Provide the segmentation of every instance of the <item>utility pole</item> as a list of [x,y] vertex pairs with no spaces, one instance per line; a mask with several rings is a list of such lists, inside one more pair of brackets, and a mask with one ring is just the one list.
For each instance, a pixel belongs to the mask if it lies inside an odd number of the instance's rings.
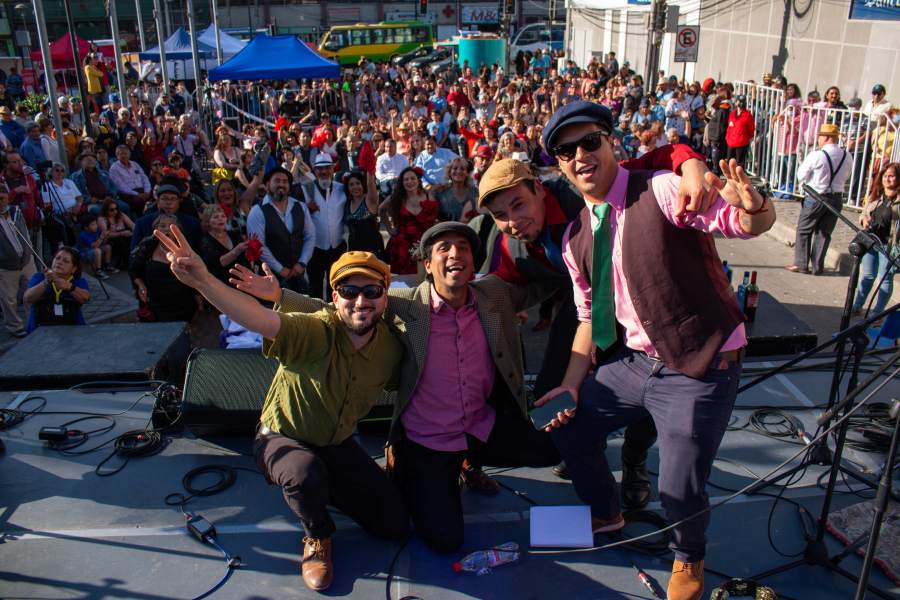
[[646,55],[645,78],[645,91],[651,91],[655,89],[656,82],[654,80],[659,64],[659,56],[662,37],[665,30],[667,6],[665,0],[652,0],[649,23]]
[[37,30],[44,66],[45,83],[57,136],[58,147],[62,147],[63,137],[63,132],[61,119],[57,99],[57,94],[55,78],[47,33],[42,0],[32,0],[33,7]]
[[146,41],[144,29],[143,24],[141,2],[143,0],[135,0],[136,16],[137,22],[137,26],[139,37],[141,52],[146,52]]
[[[71,4],[71,0],[63,0],[63,2],[72,51],[76,80],[83,107],[87,107],[87,97],[83,71],[72,14]],[[84,119],[85,135],[92,137],[93,135],[90,119]]]

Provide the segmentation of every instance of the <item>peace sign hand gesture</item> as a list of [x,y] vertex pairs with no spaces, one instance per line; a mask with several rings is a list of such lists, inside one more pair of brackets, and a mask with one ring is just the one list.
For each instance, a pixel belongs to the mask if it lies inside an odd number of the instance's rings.
[[177,225],[172,224],[169,228],[169,235],[158,229],[154,230],[153,234],[168,251],[166,255],[167,259],[170,263],[170,269],[180,282],[192,288],[199,289],[210,275],[202,259],[193,250]]
[[753,212],[761,208],[764,202],[764,198],[754,187],[744,169],[739,165],[734,158],[729,161],[721,160],[720,167],[725,181],[711,173],[707,173],[707,180],[718,189],[721,196],[730,205],[748,212]]

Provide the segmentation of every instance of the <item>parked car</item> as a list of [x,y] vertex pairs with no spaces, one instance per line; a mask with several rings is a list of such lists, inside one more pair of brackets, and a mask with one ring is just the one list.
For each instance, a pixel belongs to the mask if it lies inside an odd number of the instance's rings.
[[448,48],[442,47],[437,47],[433,52],[426,56],[412,59],[407,63],[407,67],[411,67],[422,68],[432,63],[445,60],[452,57],[452,53]]
[[437,49],[433,46],[422,46],[409,52],[396,56],[391,59],[392,64],[398,66],[407,66],[412,61],[416,59],[425,58],[433,54]]

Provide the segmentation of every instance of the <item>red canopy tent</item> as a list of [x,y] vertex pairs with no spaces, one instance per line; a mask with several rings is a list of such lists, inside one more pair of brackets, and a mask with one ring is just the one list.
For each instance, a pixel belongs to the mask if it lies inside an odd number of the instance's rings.
[[[73,69],[74,67],[72,48],[69,34],[66,34],[50,44],[50,51],[54,70],[65,69]],[[87,41],[76,36],[78,46],[79,56],[83,62],[84,57],[90,52],[90,43]],[[99,45],[98,48],[102,53],[105,59],[113,56],[114,50],[113,45]],[[41,51],[37,50],[31,52],[31,57],[32,61],[43,63]]]

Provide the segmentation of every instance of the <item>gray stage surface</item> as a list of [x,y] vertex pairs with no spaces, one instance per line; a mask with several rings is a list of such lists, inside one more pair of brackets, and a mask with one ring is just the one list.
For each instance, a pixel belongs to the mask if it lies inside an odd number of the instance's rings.
[[[167,493],[182,491],[181,478],[190,468],[215,463],[255,469],[253,459],[212,443],[178,435],[156,456],[133,459],[117,476],[102,478],[93,473],[106,451],[70,458],[47,450],[37,439],[38,428],[73,418],[65,415],[38,415],[1,434],[8,451],[0,459],[0,595],[4,598],[123,598],[149,600],[193,597],[209,589],[224,571],[222,555],[185,534],[182,514],[163,503]],[[665,589],[670,561],[619,549],[592,553],[551,556],[525,555],[519,563],[505,566],[484,577],[451,572],[451,563],[467,552],[513,540],[528,549],[528,503],[506,490],[491,499],[463,493],[466,516],[466,542],[462,552],[447,556],[431,553],[415,535],[398,556],[388,598],[412,596],[426,600],[473,598],[534,599],[557,598],[651,598],[635,577],[631,560],[646,570]],[[187,507],[217,524],[220,543],[245,563],[213,597],[224,599],[314,598],[321,595],[306,590],[297,572],[301,535],[278,491],[253,472],[239,471],[236,484],[220,495],[193,500]],[[740,498],[712,512],[707,566],[737,576],[747,576],[787,561],[769,548],[766,525],[773,498],[754,496]],[[326,597],[385,598],[387,572],[401,545],[376,541],[338,513],[335,552],[337,579]],[[744,431],[727,433],[711,480],[734,489],[753,481],[750,473],[763,474],[800,448]],[[738,398],[738,405],[773,404],[793,409],[811,431],[818,412],[809,408],[823,401],[830,375],[824,372],[802,372],[776,377]],[[853,583],[813,567],[802,567],[767,581],[777,592],[800,600],[852,598]],[[578,504],[570,483],[555,478],[548,469],[494,470],[497,479],[542,504]],[[79,410],[115,412],[126,409],[139,395],[133,392],[93,394],[68,391],[41,392],[47,399],[46,411]],[[795,508],[779,503],[771,529],[773,540],[784,553],[802,550],[802,532]],[[823,493],[815,485],[824,468],[813,467],[785,494],[818,514]],[[145,399],[135,410],[116,418],[115,434],[146,425],[151,401]],[[877,470],[882,457],[851,451],[848,458],[863,469]],[[900,598],[900,591],[875,568],[872,582]],[[362,441],[378,456],[383,438],[370,436]],[[838,509],[860,499],[844,492],[834,500]],[[892,381],[876,399],[895,397],[900,387]],[[862,561],[853,555],[841,564],[856,574]],[[617,465],[619,440],[612,441],[609,457]],[[728,494],[710,487],[712,502]],[[707,596],[719,578],[707,575]],[[835,553],[842,547],[828,535],[827,542]],[[750,411],[739,408],[734,415],[744,421]],[[747,363],[748,369],[762,368],[772,363]],[[0,396],[0,405],[6,405],[15,395]],[[658,454],[652,450],[651,467],[655,469]],[[244,441],[236,449],[248,451]]]

